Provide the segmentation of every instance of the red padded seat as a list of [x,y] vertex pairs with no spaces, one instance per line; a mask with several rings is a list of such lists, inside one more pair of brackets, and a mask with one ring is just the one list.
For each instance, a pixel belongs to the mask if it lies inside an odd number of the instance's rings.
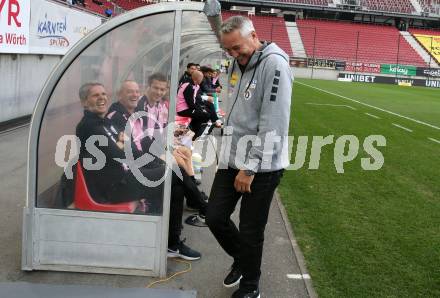
[[113,212],[132,213],[136,210],[137,202],[131,202],[112,204],[104,204],[95,202],[89,192],[87,186],[83,172],[82,166],[79,160],[76,167],[76,176],[74,192],[74,200],[75,208],[80,210],[89,211],[108,211]]

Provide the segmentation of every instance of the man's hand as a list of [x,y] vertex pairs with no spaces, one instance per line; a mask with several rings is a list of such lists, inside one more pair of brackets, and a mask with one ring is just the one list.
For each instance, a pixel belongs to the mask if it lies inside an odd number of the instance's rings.
[[254,178],[254,175],[250,176],[247,176],[244,171],[245,170],[240,170],[235,179],[234,184],[234,188],[235,188],[237,192],[241,192],[242,193],[246,192],[250,193],[251,191],[250,187],[252,182]]
[[188,161],[188,158],[183,152],[178,149],[180,148],[178,148],[174,150],[173,153],[173,154],[175,158],[178,157],[179,157],[186,161],[187,159]]
[[123,132],[120,132],[118,135],[118,141],[122,142],[123,143],[127,141],[129,141],[129,137]]
[[122,151],[124,148],[124,144],[127,139],[128,141],[128,139],[125,134],[124,132],[120,132],[118,135],[118,139],[116,143],[116,144]]

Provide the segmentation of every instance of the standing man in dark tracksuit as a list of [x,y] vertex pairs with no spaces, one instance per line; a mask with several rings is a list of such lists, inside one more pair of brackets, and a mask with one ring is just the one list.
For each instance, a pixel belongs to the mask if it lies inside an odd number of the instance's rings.
[[[233,293],[232,298],[260,298],[259,284],[264,238],[264,233],[273,194],[281,179],[284,170],[289,164],[287,145],[293,77],[288,62],[288,56],[274,43],[260,42],[251,21],[243,16],[236,16],[228,19],[221,25],[221,45],[234,59],[229,68],[228,118],[226,119],[223,139],[229,140],[230,146],[222,146],[219,168],[216,174],[210,196],[206,220],[210,229],[222,247],[233,259],[232,268],[222,284],[226,287],[241,286]],[[241,203],[239,228],[229,219],[241,197]]]

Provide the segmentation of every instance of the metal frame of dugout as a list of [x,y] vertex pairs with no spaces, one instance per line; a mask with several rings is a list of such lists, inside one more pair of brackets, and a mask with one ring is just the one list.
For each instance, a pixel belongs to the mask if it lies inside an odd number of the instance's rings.
[[[29,136],[27,182],[27,198],[23,219],[22,270],[47,270],[152,276],[166,276],[170,186],[170,170],[164,182],[162,214],[154,215],[84,211],[62,207],[53,198],[59,195],[59,180],[65,169],[54,160],[57,144],[62,136],[75,134],[75,127],[82,115],[78,94],[79,87],[86,82],[97,81],[103,83],[111,101],[115,99],[115,93],[121,82],[129,78],[143,83],[150,74],[161,71],[170,79],[170,107],[167,131],[167,148],[171,143],[174,125],[176,93],[179,75],[183,72],[187,62],[217,61],[222,58],[222,51],[206,15],[202,13],[203,3],[175,2],[150,5],[123,14],[106,22],[87,35],[64,56],[47,81],[39,97],[33,114]],[[75,154],[75,144],[71,143],[65,168],[71,167]],[[66,160],[67,146],[63,152]]]

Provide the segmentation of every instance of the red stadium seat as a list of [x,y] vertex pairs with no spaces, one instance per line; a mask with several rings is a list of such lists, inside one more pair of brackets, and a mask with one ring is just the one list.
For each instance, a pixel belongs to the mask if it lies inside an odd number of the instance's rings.
[[122,9],[126,10],[130,10],[134,9],[154,3],[149,1],[143,0],[114,0],[114,3],[121,7]]
[[422,11],[425,12],[435,14],[440,14],[440,9],[438,0],[418,0],[422,8]]
[[351,62],[355,62],[385,64],[408,64],[416,66],[428,66],[425,62],[400,33],[395,27],[364,24],[358,24],[336,21],[308,20],[297,20],[297,25],[308,57],[339,60]]
[[[292,50],[284,19],[282,17],[268,16],[249,16],[253,23],[260,40],[271,41],[275,42],[279,47],[285,51],[288,56],[293,56]],[[235,15],[241,15],[248,16],[247,13],[243,13],[235,11],[222,11],[222,18],[225,19]]]
[[329,3],[333,3],[333,0],[283,0],[279,0],[279,2],[295,3],[299,4],[303,4],[319,6],[328,6]]
[[[97,2],[95,2],[92,0],[84,0],[85,8],[86,9],[90,11],[104,16],[105,14],[105,10],[108,8],[112,10],[114,13],[115,9],[115,5],[112,1],[108,0],[101,0]],[[101,3],[102,4],[97,4],[97,3]],[[115,16],[115,14],[112,15]]]
[[84,1],[85,7],[86,9],[92,12],[102,15],[104,15],[104,12],[106,8],[102,5],[99,5],[94,2],[91,0],[86,0]]
[[74,192],[74,200],[75,208],[86,211],[106,211],[115,212],[132,213],[136,210],[137,202],[132,202],[113,204],[103,204],[95,202],[89,193],[83,172],[82,166],[80,161],[78,160],[76,170],[76,178]]
[[182,125],[186,127],[190,124],[191,120],[191,118],[189,117],[185,117],[177,115],[176,114],[175,119],[176,124]]
[[428,29],[414,29],[412,28],[408,30],[411,34],[416,34],[429,35],[433,35],[440,36],[440,30]]
[[383,11],[394,12],[404,13],[409,14],[415,11],[415,9],[412,5],[410,0],[362,0],[361,2],[361,6],[369,10]]

